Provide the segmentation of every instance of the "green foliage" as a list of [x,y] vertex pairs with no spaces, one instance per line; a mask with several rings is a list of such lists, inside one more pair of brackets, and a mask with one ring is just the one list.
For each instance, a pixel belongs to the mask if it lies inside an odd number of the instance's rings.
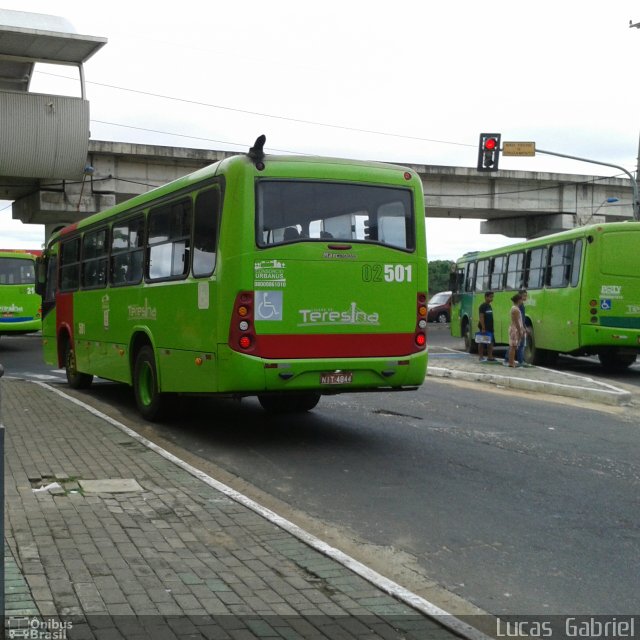
[[450,273],[455,264],[453,261],[445,260],[437,260],[428,262],[429,276],[429,295],[432,295],[440,291],[445,291],[450,289],[449,282]]

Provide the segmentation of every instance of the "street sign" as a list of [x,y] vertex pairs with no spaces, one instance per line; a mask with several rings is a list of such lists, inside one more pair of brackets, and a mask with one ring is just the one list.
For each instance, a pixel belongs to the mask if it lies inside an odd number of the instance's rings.
[[535,146],[535,142],[503,142],[503,147],[502,152],[503,156],[535,156],[536,151]]

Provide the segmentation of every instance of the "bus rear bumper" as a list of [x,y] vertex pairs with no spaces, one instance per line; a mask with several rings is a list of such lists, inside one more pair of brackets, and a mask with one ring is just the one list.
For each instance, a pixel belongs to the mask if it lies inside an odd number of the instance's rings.
[[418,387],[425,381],[427,362],[427,352],[395,358],[304,359],[268,360],[238,353],[223,346],[219,352],[220,384],[219,393],[250,393],[300,391],[313,391],[324,394],[369,390],[387,390]]
[[42,321],[39,319],[26,319],[0,318],[0,335],[16,335],[39,332],[42,327]]
[[581,328],[581,343],[584,350],[593,353],[597,353],[602,347],[640,352],[640,329],[632,328],[605,327],[597,325],[583,325]]

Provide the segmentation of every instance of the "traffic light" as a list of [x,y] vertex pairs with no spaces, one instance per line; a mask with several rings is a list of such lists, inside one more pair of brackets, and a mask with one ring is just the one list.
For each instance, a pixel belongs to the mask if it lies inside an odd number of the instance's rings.
[[477,168],[478,171],[497,171],[499,162],[501,134],[497,133],[480,133]]

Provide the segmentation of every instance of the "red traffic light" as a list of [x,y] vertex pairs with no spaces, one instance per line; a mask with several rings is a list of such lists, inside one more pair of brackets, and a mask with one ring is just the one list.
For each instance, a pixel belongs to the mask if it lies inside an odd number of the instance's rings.
[[486,150],[492,151],[496,148],[497,144],[497,139],[492,137],[485,139],[484,146]]
[[477,171],[497,171],[499,162],[501,133],[481,133],[479,141]]

